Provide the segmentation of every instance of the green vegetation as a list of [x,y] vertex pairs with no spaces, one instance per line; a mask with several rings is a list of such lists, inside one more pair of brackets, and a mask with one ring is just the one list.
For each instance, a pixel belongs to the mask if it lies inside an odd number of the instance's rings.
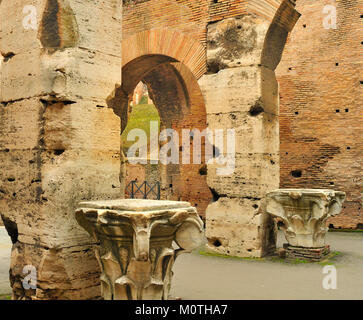
[[329,229],[329,232],[352,232],[363,233],[363,229],[331,229],[333,228]]
[[147,96],[143,96],[140,101],[138,105],[147,105],[148,103],[148,97]]
[[244,257],[230,256],[216,253],[204,251],[200,251],[198,252],[200,255],[207,256],[211,256],[225,258],[241,260],[259,261],[263,261],[266,259],[262,258],[258,258]]
[[0,300],[11,300],[11,295],[1,295],[0,293]]
[[324,261],[319,262],[317,263],[323,266],[328,265],[335,265],[336,261],[336,259],[334,259],[342,254],[342,253],[338,251],[333,251],[335,252],[331,252]]
[[154,105],[142,104],[138,104],[140,105],[133,106],[127,126],[121,136],[121,141],[123,148],[124,153],[126,154],[129,147],[131,147],[136,141],[127,141],[127,136],[130,131],[134,129],[140,129],[145,131],[147,135],[149,143],[150,131],[150,121],[158,121],[160,128],[160,119],[158,111]]

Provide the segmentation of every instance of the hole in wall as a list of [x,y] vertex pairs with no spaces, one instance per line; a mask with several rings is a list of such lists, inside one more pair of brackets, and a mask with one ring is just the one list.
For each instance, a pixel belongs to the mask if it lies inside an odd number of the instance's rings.
[[215,202],[216,202],[220,199],[221,195],[219,195],[215,189],[211,188],[209,188],[212,194],[212,201]]
[[65,151],[65,149],[56,149],[58,150],[54,150],[54,155],[57,155],[58,156],[64,153]]
[[10,53],[3,54],[4,60],[2,61],[6,62],[8,61],[16,55],[12,52],[8,52]]
[[217,239],[213,241],[213,246],[218,247],[219,247],[223,244]]
[[339,113],[341,111],[338,109],[337,108],[336,113]]
[[15,180],[15,178],[11,177],[7,179],[9,182],[14,182]]
[[203,165],[199,170],[199,174],[202,175],[207,175],[207,171],[209,171],[207,169],[207,165]]
[[256,103],[255,105],[250,108],[249,113],[250,115],[255,117],[264,112],[264,109],[260,105]]
[[334,225],[333,224],[329,224],[329,229],[334,229]]
[[363,230],[363,223],[358,223],[356,227],[356,229]]
[[298,178],[302,177],[302,171],[300,170],[293,170],[292,172],[291,170],[291,175],[296,178]]

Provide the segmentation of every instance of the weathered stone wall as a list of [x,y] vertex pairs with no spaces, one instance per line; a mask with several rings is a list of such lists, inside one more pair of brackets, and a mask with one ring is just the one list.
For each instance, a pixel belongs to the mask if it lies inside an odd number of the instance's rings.
[[[206,102],[207,124],[212,129],[236,128],[237,132],[237,160],[235,173],[228,177],[216,177],[214,166],[208,166],[208,184],[217,203],[212,204],[207,211],[207,236],[213,249],[223,253],[244,256],[261,256],[270,250],[272,223],[260,214],[262,198],[267,191],[277,188],[279,184],[278,121],[278,89],[274,71],[281,55],[288,31],[292,28],[298,16],[293,8],[293,1],[220,1],[216,4],[205,1],[155,1],[133,1],[124,8],[123,39],[127,40],[133,38],[137,39],[137,46],[142,47],[139,43],[144,42],[146,48],[152,48],[158,36],[149,36],[145,31],[149,29],[162,30],[167,27],[168,32],[161,36],[166,44],[162,46],[176,48],[180,42],[177,36],[179,32],[187,34],[206,48],[208,73],[198,81]],[[185,196],[190,188],[195,188],[200,180],[198,176],[189,174],[189,184],[184,184],[181,194]],[[194,59],[194,63],[189,66],[198,80],[203,75],[200,71],[203,67],[202,59]],[[173,30],[177,31],[175,41],[168,36]],[[199,203],[206,192],[203,191],[193,204]],[[203,105],[199,110],[195,110],[193,116],[203,112]],[[140,40],[148,36],[149,40]],[[224,208],[228,212],[224,216]]]
[[209,128],[234,128],[236,132],[236,171],[230,176],[218,176],[215,171],[217,166],[208,166],[208,185],[213,191],[215,202],[208,207],[206,231],[209,248],[224,254],[259,257],[269,253],[274,249],[274,225],[270,218],[263,215],[263,198],[268,191],[279,187],[279,171],[278,84],[275,77],[274,70],[279,62],[288,32],[292,29],[299,16],[290,2],[283,2],[272,22],[263,17],[250,14],[235,18],[231,18],[209,25],[207,37],[207,55],[208,73],[199,80],[206,102]]
[[[362,72],[362,58],[363,5],[361,1],[353,0],[338,1],[320,0],[298,0],[297,9],[302,15],[289,39],[277,72],[281,95],[280,101],[281,173],[281,187],[312,188],[329,188],[346,192],[347,196],[341,215],[330,219],[329,223],[336,228],[362,228],[363,222],[362,202],[363,186],[362,176],[363,164],[363,154]],[[337,29],[324,29],[323,20],[329,15],[323,12],[324,5],[336,5],[337,13]]]
[[[99,269],[93,251],[93,242],[75,220],[74,211],[80,200],[116,198],[120,196],[119,186],[120,150],[120,120],[111,109],[107,108],[106,99],[121,81],[121,15],[116,1],[81,2],[70,0],[46,0],[33,1],[37,14],[37,30],[25,29],[22,24],[24,6],[29,4],[26,0],[1,1],[0,8],[0,50],[2,57],[1,69],[0,116],[0,188],[1,192],[0,212],[14,243],[12,250],[10,277],[14,299],[83,299],[96,298],[100,295],[99,284]],[[22,284],[24,265],[33,265],[37,271],[37,290],[24,290]]]
[[[121,0],[105,0],[85,3],[75,0],[34,0],[37,11],[37,30],[24,29],[22,23],[25,0],[0,2],[1,101],[0,150],[2,168],[0,180],[0,212],[14,242],[10,274],[15,298],[53,299],[76,298],[99,298],[99,272],[92,248],[94,244],[74,219],[74,210],[80,200],[92,200],[123,197],[125,174],[122,166],[124,159],[120,153],[120,134],[127,121],[129,96],[139,81],[145,78],[156,105],[160,106],[160,114],[164,126],[179,130],[187,126],[203,129],[207,124],[213,129],[236,128],[236,171],[228,177],[215,176],[216,166],[208,166],[208,183],[215,199],[207,210],[207,234],[212,248],[223,253],[244,256],[260,256],[269,252],[274,235],[273,224],[263,213],[262,198],[266,192],[277,187],[279,182],[278,143],[278,89],[274,71],[280,59],[287,35],[299,17],[290,0],[249,1],[222,1],[212,4],[208,1],[145,1],[126,8],[123,16],[129,23],[122,26]],[[207,207],[205,177],[199,174],[200,165],[180,167],[169,166],[163,171],[165,185],[174,174],[186,189],[177,191],[182,195],[188,190],[204,190],[187,196],[192,200],[204,199],[203,206]],[[34,265],[38,272],[38,286],[36,290],[23,291],[22,283],[24,265]],[[167,79],[168,100],[160,92],[162,77]]]

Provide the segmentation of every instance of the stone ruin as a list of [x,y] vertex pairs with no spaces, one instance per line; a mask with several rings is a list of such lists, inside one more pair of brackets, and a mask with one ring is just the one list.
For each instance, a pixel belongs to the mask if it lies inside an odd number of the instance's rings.
[[[184,128],[234,128],[236,132],[236,167],[233,175],[221,176],[216,175],[217,165],[198,164],[159,166],[160,179],[166,200],[185,200],[198,205],[198,213],[205,218],[208,247],[219,253],[237,256],[261,257],[275,250],[275,226],[271,217],[264,212],[262,200],[266,193],[279,187],[279,89],[275,74],[288,36],[300,16],[292,0],[263,0],[231,1],[229,7],[203,0],[183,1],[155,0],[135,2],[115,0],[81,2],[74,0],[33,0],[34,26],[24,27],[27,21],[23,9],[29,3],[24,0],[0,0],[0,7],[0,77],[0,161],[2,165],[0,181],[0,213],[13,242],[10,276],[14,299],[96,299],[100,297],[100,270],[94,253],[95,241],[77,223],[74,212],[80,202],[124,198],[128,161],[120,150],[120,135],[127,125],[129,100],[140,80],[147,84],[149,92],[159,112],[162,126],[180,131]],[[22,286],[24,265],[34,265],[37,270],[37,290],[24,290]]]
[[[181,254],[190,252],[202,244],[204,230],[202,221],[199,217],[196,209],[186,202],[161,201],[153,200],[126,199],[118,200],[87,202],[82,202],[76,212],[77,220],[100,245],[95,251],[101,268],[101,294],[105,300],[168,300],[173,273],[172,268],[177,257]],[[178,247],[173,246],[174,241]]]

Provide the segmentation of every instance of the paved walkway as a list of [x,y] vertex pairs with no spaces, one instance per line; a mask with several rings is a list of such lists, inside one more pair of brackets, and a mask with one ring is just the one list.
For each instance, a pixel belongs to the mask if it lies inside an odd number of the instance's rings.
[[[230,299],[234,300],[267,299],[275,300],[282,299],[311,299],[315,300],[322,299],[363,299],[363,233],[346,233],[335,232],[327,234],[327,240],[333,251],[340,251],[340,255],[335,257],[334,264],[337,269],[337,290],[324,290],[322,284],[324,275],[323,270],[324,266],[317,263],[288,264],[284,262],[260,261],[203,256],[195,253],[191,255],[181,255],[176,262],[174,268],[174,279],[172,289],[172,295],[184,299],[196,300],[201,299]],[[279,234],[278,247],[282,247],[284,240],[283,234]]]
[[[196,253],[181,255],[176,262],[174,268],[174,276],[171,295],[185,300],[189,299],[193,300],[204,299],[289,299],[363,299],[363,233],[341,233],[336,232],[327,234],[327,239],[333,250],[342,253],[334,258],[334,264],[337,269],[338,286],[336,290],[323,290],[322,282],[324,277],[323,270],[324,266],[316,263],[288,264],[284,262],[267,260],[251,260],[205,256]],[[0,226],[0,295],[10,293],[8,273],[11,243],[4,228]],[[281,247],[284,241],[283,235],[279,234],[278,246]]]

